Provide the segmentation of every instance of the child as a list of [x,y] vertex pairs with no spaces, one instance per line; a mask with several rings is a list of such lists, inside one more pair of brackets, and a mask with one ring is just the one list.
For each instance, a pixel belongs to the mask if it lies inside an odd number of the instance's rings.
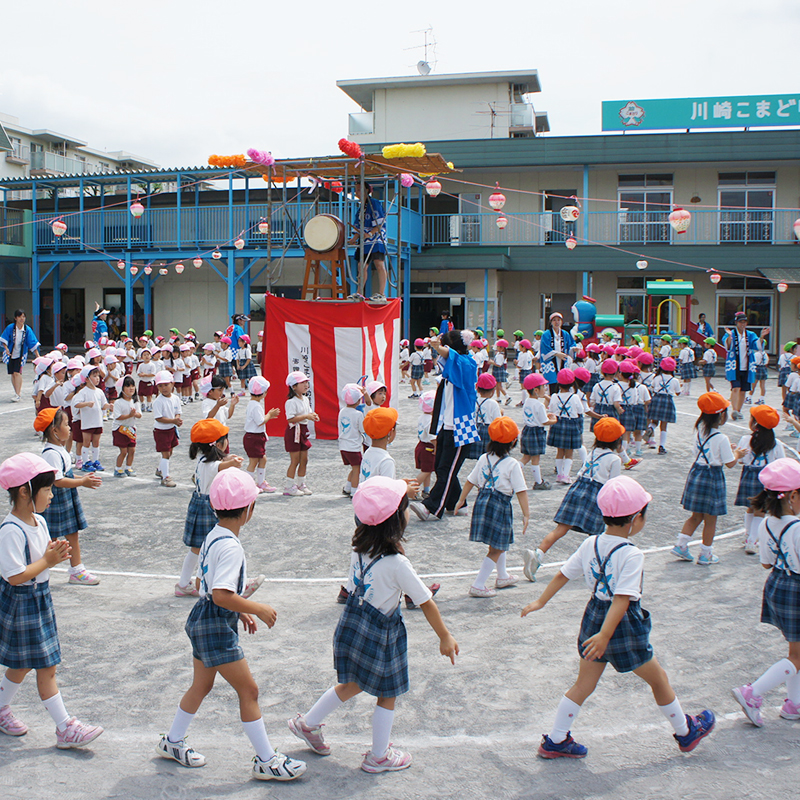
[[508,341],[502,338],[496,342],[495,349],[495,354],[492,365],[492,374],[497,383],[496,388],[496,395],[498,402],[501,395],[506,398],[505,405],[508,405],[511,401],[511,397],[507,393],[505,385],[508,381],[506,350],[509,346]]
[[400,342],[400,353],[399,358],[400,362],[401,378],[400,383],[404,383],[409,377],[410,362],[409,339],[402,339]]
[[672,358],[672,336],[669,334],[664,334],[661,338],[661,344],[657,361],[655,363],[656,368],[660,367],[660,362],[665,358]]
[[[396,474],[395,461],[387,451],[387,446],[394,441],[398,416],[397,409],[379,407],[371,410],[364,416],[363,425],[364,432],[371,440],[371,446],[364,452],[360,469],[360,482],[375,476],[395,478]],[[416,492],[410,496],[415,496]]]
[[172,373],[166,370],[162,370],[156,374],[155,381],[159,394],[153,403],[154,424],[153,433],[156,450],[160,455],[160,462],[155,474],[161,479],[161,485],[172,489],[177,485],[170,476],[170,461],[173,450],[179,443],[178,429],[182,426],[183,422],[181,415],[181,403],[178,397],[173,393],[174,385]]
[[702,359],[702,372],[705,382],[706,392],[714,391],[712,381],[716,374],[715,368],[717,357],[715,349],[716,339],[712,337],[708,337],[704,340],[705,348]]
[[558,393],[551,395],[548,409],[549,413],[556,416],[556,421],[550,429],[547,439],[547,445],[557,449],[555,463],[557,475],[556,482],[569,485],[573,482],[570,476],[573,451],[579,449],[582,445],[584,410],[583,402],[578,395],[573,392],[574,374],[570,369],[562,369],[557,373]]
[[216,363],[217,361],[214,346],[212,343],[208,343],[203,346],[203,356],[201,360],[202,374],[203,378],[214,376],[216,369]]
[[37,412],[51,407],[50,398],[56,387],[56,381],[52,374],[53,360],[44,356],[41,361],[35,368],[35,372],[37,376],[35,383],[35,409]]
[[685,715],[665,672],[655,657],[649,639],[652,622],[649,613],[640,607],[644,561],[643,553],[628,540],[643,530],[647,506],[652,498],[633,478],[619,476],[608,481],[598,494],[597,502],[605,524],[605,532],[587,539],[560,569],[540,597],[522,610],[523,617],[544,607],[551,598],[571,580],[583,576],[592,593],[583,616],[578,642],[580,664],[577,680],[561,699],[550,734],[543,737],[537,753],[544,758],[584,758],[588,748],[574,741],[569,732],[585,701],[594,691],[608,662],[618,673],[633,672],[650,686],[660,711],[673,727],[675,739],[681,752],[689,752],[714,729],[715,717],[709,709],[695,716]]
[[311,408],[307,393],[310,385],[308,377],[302,372],[294,371],[287,376],[288,398],[285,404],[287,423],[284,435],[285,450],[290,454],[290,464],[287,471],[285,488],[283,492],[283,496],[292,496],[311,495],[312,493],[305,481],[310,444],[308,430],[308,421],[319,421],[319,417]]
[[201,405],[201,415],[208,419],[216,419],[225,426],[232,417],[239,402],[238,396],[234,395],[228,400],[225,395],[227,385],[224,378],[217,375],[204,379],[199,383],[199,391],[203,399]]
[[476,404],[475,418],[476,426],[480,439],[467,446],[466,458],[477,460],[484,453],[489,442],[488,427],[494,419],[502,415],[499,404],[493,397],[497,383],[495,377],[489,373],[483,373],[478,375],[476,386],[478,398]]
[[130,376],[126,376],[117,382],[119,398],[113,405],[112,444],[120,449],[116,461],[114,477],[135,477],[136,473],[133,466],[136,444],[136,420],[142,417],[141,409],[134,379]]
[[334,635],[334,665],[339,683],[328,689],[305,714],[299,714],[288,722],[290,732],[307,743],[316,754],[327,755],[332,751],[321,731],[323,720],[347,701],[363,691],[378,699],[372,718],[372,744],[361,764],[362,770],[371,773],[401,770],[410,766],[412,759],[410,755],[392,747],[390,743],[396,697],[409,690],[405,627],[399,608],[400,597],[405,594],[420,606],[428,622],[438,636],[440,653],[454,662],[459,646],[444,624],[429,589],[422,583],[404,553],[402,541],[409,517],[406,482],[384,477],[373,477],[361,483],[353,497],[353,508],[360,522],[353,537],[347,588],[349,595]]
[[240,620],[248,633],[256,633],[256,617],[270,628],[276,623],[276,612],[272,607],[241,597],[246,581],[246,559],[239,538],[242,527],[252,518],[258,490],[251,478],[238,469],[227,469],[216,475],[209,488],[210,501],[220,520],[204,540],[200,555],[200,598],[191,611],[186,624],[186,631],[192,643],[194,676],[192,685],[181,700],[169,733],[161,738],[156,750],[160,756],[174,760],[186,767],[203,767],[206,759],[186,744],[186,733],[202,702],[211,690],[218,672],[238,694],[242,726],[255,750],[253,777],[260,780],[293,780],[306,772],[306,764],[274,751],[268,738],[257,699],[258,689],[239,645],[238,625]]
[[48,462],[35,454],[21,453],[8,458],[0,467],[0,486],[9,492],[12,509],[0,525],[0,636],[0,661],[7,669],[0,683],[0,731],[10,736],[21,736],[28,732],[27,726],[15,716],[10,707],[25,677],[32,669],[36,670],[39,695],[56,726],[56,746],[60,749],[84,747],[103,733],[103,728],[84,724],[68,714],[55,679],[56,667],[61,661],[60,647],[49,584],[49,570],[70,557],[70,545],[65,539],[51,540],[47,524],[42,514],[49,504],[56,473]]
[[755,376],[755,381],[748,395],[745,400],[746,403],[751,403],[756,387],[756,383],[760,385],[760,398],[754,402],[758,405],[763,405],[765,401],[765,387],[768,374],[769,355],[766,350],[764,340],[760,338],[759,347],[754,354],[756,367]]
[[240,396],[243,396],[248,381],[256,375],[256,370],[252,355],[251,341],[249,335],[245,334],[239,336],[239,347],[237,355],[237,372],[241,385],[241,391]]
[[415,351],[409,356],[410,370],[410,376],[411,394],[408,399],[418,398],[422,391],[422,381],[424,374],[424,363],[423,352],[425,345],[423,339],[417,338],[414,343]]
[[779,713],[783,719],[800,720],[800,591],[800,499],[800,465],[794,460],[785,458],[774,461],[760,471],[759,478],[764,488],[758,498],[758,504],[767,515],[762,523],[759,538],[760,560],[763,567],[770,570],[763,592],[761,622],[778,627],[788,644],[788,656],[770,667],[762,676],[752,683],[733,689],[732,694],[753,724],[758,727],[764,726],[761,710],[765,694],[785,683],[787,696]]
[[265,480],[266,454],[265,448],[267,440],[266,423],[280,416],[280,408],[273,408],[265,414],[264,396],[270,385],[269,381],[262,377],[253,375],[249,380],[248,388],[251,396],[246,412],[243,441],[243,447],[249,459],[247,472],[255,481],[260,491],[266,493],[273,493],[278,490]]
[[349,472],[342,491],[344,495],[351,497],[358,486],[364,441],[363,414],[357,407],[364,396],[361,387],[356,384],[351,383],[345,385],[341,391],[341,397],[345,407],[340,410],[338,418],[338,430],[339,434],[338,443],[341,457],[344,465],[349,467]]
[[220,349],[216,355],[217,359],[218,374],[224,381],[227,389],[230,389],[231,383],[231,378],[233,375],[233,351],[230,349],[231,339],[228,335],[224,335],[219,338],[220,345]]
[[533,490],[548,490],[552,488],[550,483],[543,479],[539,463],[541,455],[546,452],[546,442],[545,427],[556,424],[557,417],[547,411],[544,388],[547,384],[546,379],[539,373],[531,373],[524,378],[523,387],[527,394],[527,398],[523,406],[524,425],[521,438],[522,467],[530,463],[533,476]]
[[782,400],[785,400],[787,391],[786,386],[786,380],[791,371],[791,359],[795,353],[795,349],[797,346],[797,342],[791,341],[785,344],[783,350],[785,351],[779,356],[778,365],[778,386],[782,391]]
[[730,402],[719,393],[703,393],[698,399],[697,404],[701,412],[695,424],[696,434],[693,446],[694,461],[689,471],[680,504],[692,514],[684,524],[672,553],[682,560],[693,562],[693,558],[688,549],[688,543],[698,526],[703,523],[701,552],[696,564],[706,566],[718,563],[719,558],[713,554],[713,544],[718,516],[727,514],[725,479],[722,466],[732,468],[745,453],[743,449],[732,450],[728,437],[716,430],[727,422],[727,412]]
[[528,393],[524,386],[525,378],[532,374],[533,368],[533,354],[531,346],[531,342],[527,339],[522,339],[519,343],[520,348],[517,357],[518,378],[522,392],[522,398],[517,407],[523,407],[525,402],[528,398]]
[[50,408],[39,412],[34,422],[34,429],[43,434],[44,446],[42,456],[56,472],[51,502],[42,514],[48,525],[51,540],[66,538],[70,548],[69,584],[90,586],[99,584],[100,579],[89,571],[82,563],[79,532],[88,528],[76,487],[98,488],[103,483],[99,475],[88,474],[76,479],[73,473],[69,453],[64,446],[69,438],[69,425],[67,416],[63,409]]
[[648,410],[648,417],[652,423],[660,422],[660,437],[658,451],[658,455],[666,455],[667,429],[668,424],[676,422],[677,416],[673,397],[680,393],[680,382],[673,375],[677,364],[672,357],[663,357],[660,363],[656,375],[653,379],[650,387],[651,401]]
[[191,398],[191,385],[184,355],[188,354],[189,346],[185,344],[180,345],[176,344],[173,349],[172,360],[172,364],[174,387],[182,405],[187,404]]
[[[601,372],[604,377],[593,387],[589,402],[590,407],[598,416],[608,416],[619,419],[623,411],[621,402],[622,398],[622,390],[614,377],[618,371],[618,363],[611,358],[603,362],[601,366]],[[594,430],[595,421],[593,420],[590,430]]]
[[743,466],[734,506],[745,506],[745,530],[744,545],[746,553],[751,554],[758,552],[759,530],[763,512],[755,508],[752,499],[761,494],[764,488],[759,478],[760,471],[767,465],[785,456],[784,445],[776,439],[774,431],[780,420],[778,412],[769,406],[763,405],[751,409],[750,428],[752,434],[743,436],[737,447],[745,452],[741,460]]
[[[782,405],[785,413],[790,417],[795,417],[800,416],[800,356],[793,356],[790,361],[790,367],[791,371],[786,380],[785,388],[786,392]],[[800,434],[798,431],[793,431],[791,437],[797,439]]]
[[[642,433],[645,427],[645,404],[650,398],[648,388],[638,386],[637,379],[640,369],[633,361],[623,360],[619,365],[622,412],[620,416],[620,420],[625,430],[622,452],[625,469],[631,469],[641,462],[641,441]],[[633,440],[635,444],[635,457],[629,456],[628,449]],[[646,395],[640,394],[640,388]]]
[[679,340],[680,349],[678,354],[678,358],[680,365],[680,377],[683,381],[683,388],[680,396],[690,396],[691,384],[691,380],[697,376],[695,364],[695,354],[688,337],[680,337]]
[[152,359],[152,352],[147,348],[142,348],[141,361],[136,368],[136,373],[138,380],[138,387],[137,394],[141,401],[143,411],[152,411],[152,398],[156,391],[155,386],[155,375],[157,371],[156,366]]
[[103,432],[103,425],[102,413],[113,408],[112,404],[106,402],[105,394],[99,387],[99,373],[97,367],[92,365],[87,365],[81,371],[81,376],[86,384],[76,393],[73,407],[79,414],[83,449],[91,450],[91,460],[84,461],[82,465],[82,471],[86,472],[105,471],[99,460],[99,450],[100,438]]
[[[481,457],[466,480],[455,509],[454,514],[463,506],[473,486],[477,486],[479,491],[472,513],[469,540],[487,544],[489,549],[476,578],[469,590],[469,597],[488,598],[496,596],[497,590],[515,585],[518,581],[517,577],[508,573],[506,566],[506,554],[514,540],[511,498],[515,493],[523,515],[522,536],[526,532],[529,520],[529,509],[526,484],[521,465],[516,459],[508,457],[518,440],[519,430],[515,422],[507,417],[498,417],[489,426],[490,441],[486,452]],[[487,588],[486,582],[496,567],[497,575],[494,588]]]
[[544,330],[538,330],[534,332],[534,337],[531,343],[534,360],[534,368],[538,370],[541,366],[540,358],[541,346],[541,341],[544,334]]
[[418,442],[415,449],[415,466],[419,471],[416,480],[420,487],[423,499],[427,497],[430,491],[431,476],[435,469],[436,441],[436,434],[430,431],[430,427],[432,419],[432,412],[435,400],[435,391],[424,392],[419,401],[420,414],[417,424]]
[[[429,337],[424,340],[424,348],[422,353],[423,357],[423,366],[424,378],[422,382],[425,385],[429,385],[430,381],[427,379],[434,368],[433,350],[429,345],[430,337]],[[434,328],[430,331],[436,330],[437,333],[431,333],[430,336],[436,336],[438,333],[438,329]]]
[[619,455],[625,430],[619,421],[611,416],[596,421],[594,430],[595,442],[586,462],[579,472],[576,481],[571,485],[554,517],[557,526],[544,538],[537,551],[523,550],[524,576],[535,582],[535,574],[544,561],[544,557],[548,550],[571,529],[590,535],[602,534],[603,522],[596,502],[598,493],[606,482],[620,475],[622,463]]

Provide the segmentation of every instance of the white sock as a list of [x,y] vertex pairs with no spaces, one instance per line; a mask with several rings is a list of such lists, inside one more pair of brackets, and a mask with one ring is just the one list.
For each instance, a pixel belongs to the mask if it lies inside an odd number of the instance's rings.
[[638,456],[642,454],[642,440],[638,440],[636,443],[636,455]]
[[562,463],[564,471],[564,477],[569,477],[570,475],[572,465],[573,461],[572,459],[562,459]]
[[557,477],[563,477],[563,459],[559,459],[555,459],[555,464],[557,471]]
[[69,575],[81,573],[85,568],[83,564],[84,563],[80,563],[74,567],[70,565],[68,568]]
[[782,659],[767,670],[762,676],[752,683],[753,694],[759,697],[763,697],[768,692],[782,684],[786,683],[788,679],[797,675],[797,671],[792,662],[788,659]]
[[287,477],[286,480],[286,484],[285,482],[286,489],[290,489],[295,485],[295,479]]
[[92,447],[92,461],[96,461],[95,462],[99,461],[99,454],[100,450],[99,447]]
[[489,577],[495,568],[495,562],[487,556],[485,556],[478,574],[473,584],[473,587],[478,588],[484,588]]
[[667,432],[667,430],[660,431],[660,438],[659,442],[661,447],[666,447],[667,439]]
[[372,722],[373,731],[371,752],[374,757],[381,758],[385,756],[389,746],[394,715],[394,710],[381,707],[376,705],[373,715]]
[[786,680],[787,695],[789,700],[796,705],[800,705],[800,672],[797,672],[795,675],[789,676]]
[[344,702],[338,696],[333,686],[324,693],[304,716],[305,721],[308,726],[313,728],[319,726],[328,715],[339,708]]
[[498,558],[497,563],[496,561],[497,577],[500,579],[505,579],[509,577],[506,566],[506,559],[507,553],[503,551]]
[[759,539],[760,519],[756,522],[755,514],[749,513],[745,513],[745,528],[747,541],[749,544],[756,545]]
[[182,567],[179,582],[180,586],[185,587],[188,585],[191,579],[198,562],[199,554],[196,554],[190,550],[185,557]]
[[257,720],[245,722],[241,722],[242,726],[252,745],[259,759],[263,761],[268,761],[276,754],[270,743],[262,717]]
[[542,481],[541,469],[539,465],[531,465],[531,468],[533,476],[534,483],[537,484],[541,483]]
[[15,683],[9,680],[5,674],[0,682],[0,709],[11,704],[21,685],[21,683]]
[[673,727],[676,734],[680,736],[685,736],[689,733],[686,717],[679,701],[676,697],[671,704],[657,707]]
[[709,545],[701,544],[701,554],[709,558],[712,556],[713,546]]
[[585,446],[582,446],[576,450],[578,456],[581,460],[582,464],[585,464],[588,456],[587,450]]
[[691,540],[691,537],[682,533],[678,535],[677,542],[677,546],[681,548],[686,548]]
[[564,741],[570,731],[575,720],[580,712],[581,706],[571,700],[565,694],[562,698],[557,709],[555,718],[549,738],[555,743],[559,743]]
[[170,459],[161,458],[159,467],[162,474],[162,478],[166,478],[170,476]]
[[627,449],[627,445],[623,444],[620,451],[620,454],[623,464],[626,464],[630,460],[630,456],[628,454]]
[[62,731],[66,729],[67,723],[70,718],[65,708],[60,691],[55,694],[42,702],[56,724],[57,730]]
[[349,480],[345,482],[344,488],[348,493],[352,491],[352,485],[350,481]]
[[177,710],[167,738],[171,742],[175,744],[179,742],[185,737],[189,727],[195,715],[184,711],[179,706]]
[[256,468],[255,473],[256,476],[255,481],[258,485],[265,481],[265,468]]

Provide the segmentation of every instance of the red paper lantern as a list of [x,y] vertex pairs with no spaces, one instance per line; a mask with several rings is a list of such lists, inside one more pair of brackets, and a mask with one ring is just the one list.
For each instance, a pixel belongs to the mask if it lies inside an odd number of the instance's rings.
[[120,270],[124,270],[126,266],[126,262],[120,259],[117,263],[117,268]]
[[194,258],[192,263],[196,269],[200,269],[202,267],[203,263],[203,259],[199,257],[195,257],[197,258]]
[[66,232],[67,228],[66,224],[60,219],[58,219],[51,224],[52,231],[55,236],[60,237]]
[[499,215],[496,220],[496,224],[498,228],[502,230],[506,227],[508,223],[508,219],[503,215]]
[[429,196],[434,197],[438,196],[440,194],[442,187],[440,182],[434,178],[429,181],[425,184],[426,191]]
[[219,250],[215,250],[212,254],[212,259],[217,260],[218,260],[222,258],[222,254]]
[[183,263],[179,263],[175,265],[175,272],[178,274],[182,274],[184,270],[184,266]]
[[689,227],[691,220],[691,213],[688,211],[680,207],[676,207],[669,215],[668,219],[670,224],[677,234],[685,233]]
[[152,272],[152,268],[150,265],[146,265],[143,270],[145,274],[149,276]]
[[268,223],[267,219],[262,217],[257,225],[259,233],[263,234],[267,234],[270,229],[269,221]]
[[577,241],[573,235],[570,235],[565,241],[565,246],[570,250],[574,250],[577,245]]
[[500,191],[499,183],[496,183],[496,188],[494,193],[489,196],[489,203],[492,209],[499,211],[503,208],[506,201],[506,197]]
[[138,218],[142,216],[145,210],[143,206],[138,200],[131,204],[130,208],[130,212],[134,218]]
[[717,273],[712,273],[709,278],[711,282],[715,285],[719,283],[721,279],[721,275]]
[[245,244],[245,243],[244,239],[240,237],[235,240],[234,245],[237,250],[240,250],[244,248]]
[[787,291],[788,287],[787,283],[781,282],[777,284],[776,288],[779,293],[783,293]]

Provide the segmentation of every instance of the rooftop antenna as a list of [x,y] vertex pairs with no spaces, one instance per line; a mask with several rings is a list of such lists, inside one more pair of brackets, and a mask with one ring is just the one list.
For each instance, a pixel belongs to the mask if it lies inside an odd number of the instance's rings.
[[423,59],[418,61],[416,65],[416,69],[421,76],[425,76],[429,74],[436,65],[436,48],[437,42],[431,25],[426,28],[414,31],[411,33],[423,33],[424,39],[423,44],[403,49],[407,50],[424,49],[424,54]]

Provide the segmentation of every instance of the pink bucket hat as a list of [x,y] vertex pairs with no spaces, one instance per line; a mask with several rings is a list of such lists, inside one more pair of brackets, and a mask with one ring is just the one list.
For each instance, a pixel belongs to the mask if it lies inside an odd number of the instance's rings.
[[588,382],[591,378],[591,374],[589,370],[583,367],[578,367],[573,370],[576,379],[584,383]]
[[800,488],[800,463],[792,459],[786,458],[777,459],[766,466],[758,473],[758,478],[767,490],[779,492],[790,492]]
[[246,344],[250,344],[251,342],[250,336],[246,334],[243,334],[239,336],[239,341],[242,342],[242,341],[246,343]]
[[432,390],[424,392],[420,397],[418,404],[422,413],[427,414],[432,412],[434,404],[436,392]]
[[531,390],[539,386],[545,385],[547,382],[543,375],[539,373],[531,373],[524,378],[523,383],[524,389]]
[[475,339],[470,343],[469,347],[474,347],[479,349],[483,348],[483,344],[481,340],[477,339]]
[[525,349],[530,349],[532,346],[530,340],[526,339],[522,339],[520,343],[520,346]]
[[201,379],[198,385],[198,390],[203,397],[206,397],[212,388],[211,377]]
[[496,348],[508,348],[509,344],[507,340],[503,338],[497,340],[496,344]]
[[377,380],[373,380],[368,382],[365,387],[366,393],[370,396],[382,388],[385,389],[387,388],[385,383],[381,381]]
[[249,507],[259,494],[259,490],[252,478],[242,470],[236,469],[228,469],[219,471],[209,487],[209,498],[213,508],[223,510],[231,510]]
[[341,392],[341,397],[346,406],[352,405],[362,400],[363,396],[361,389],[357,384],[351,383],[343,385]]
[[66,368],[66,364],[62,361],[56,361],[52,366],[52,373],[54,374]]
[[162,352],[172,353],[173,349],[171,345],[167,344],[168,345],[163,345],[160,349],[161,353]]
[[248,387],[250,394],[258,396],[266,393],[270,386],[270,382],[265,378],[261,376],[254,376],[249,380]]
[[191,350],[191,345],[185,343],[179,346],[179,352],[187,352]]
[[660,368],[664,371],[670,372],[674,372],[676,368],[676,362],[674,358],[670,357],[666,357],[661,360],[660,364]]
[[574,372],[570,369],[565,368],[560,370],[557,374],[557,380],[558,384],[565,385],[569,385],[574,383],[575,377]]
[[23,486],[36,476],[48,472],[55,472],[54,468],[40,456],[30,453],[19,453],[5,460],[0,466],[0,487],[7,490],[13,488]]
[[94,365],[85,365],[81,370],[80,375],[84,383],[86,379],[91,372],[98,372],[98,367]]
[[637,360],[640,364],[645,365],[652,365],[654,362],[654,358],[652,354],[646,352],[642,352],[637,356]]
[[628,356],[633,359],[637,358],[644,351],[637,345],[632,345],[628,350]]
[[212,351],[215,349],[213,344],[211,343],[207,343],[203,345],[203,350],[208,351]]
[[89,360],[99,356],[101,356],[101,352],[98,348],[92,347],[94,348],[89,349],[85,356],[86,359]]
[[[352,500],[353,510],[355,514],[362,523],[373,526],[385,521],[396,512],[402,499],[407,493],[407,484],[402,480],[397,480],[382,476],[376,476],[360,482]],[[232,469],[224,472],[232,472]]]
[[616,351],[616,347],[612,344],[607,344],[602,347],[601,350],[608,355],[613,356]]
[[161,370],[156,374],[155,379],[155,384],[158,385],[174,382],[174,377],[172,373],[167,370]]
[[586,352],[594,354],[601,352],[602,348],[596,343],[591,343],[586,348]]
[[621,373],[630,374],[635,374],[640,372],[639,368],[633,361],[626,359],[619,363],[618,368]]
[[300,371],[292,371],[287,377],[285,382],[287,387],[291,387],[303,382],[310,380],[308,376],[304,373]]
[[85,378],[81,372],[73,376],[68,382],[77,390],[85,383]]
[[115,364],[119,362],[115,355],[107,355],[104,359],[104,364],[109,365]]
[[231,345],[232,341],[231,337],[224,335],[220,337],[220,341],[223,343]]
[[629,348],[624,346],[618,346],[615,350],[615,355],[620,356],[618,355],[628,356],[629,354]]
[[425,341],[421,338],[417,338],[414,342],[415,347],[422,347],[425,345]]
[[625,517],[639,512],[652,501],[652,496],[635,480],[627,476],[618,476],[607,481],[600,490],[597,497],[597,504],[603,516],[614,517]]
[[607,375],[611,375],[615,374],[618,370],[618,363],[610,359],[603,362],[601,366],[601,370],[602,374]]
[[68,346],[64,343],[60,343],[58,344],[57,344],[55,349],[56,349],[63,352],[67,352],[68,350]]
[[477,380],[477,388],[485,390],[494,389],[497,384],[495,377],[489,373],[482,373]]

